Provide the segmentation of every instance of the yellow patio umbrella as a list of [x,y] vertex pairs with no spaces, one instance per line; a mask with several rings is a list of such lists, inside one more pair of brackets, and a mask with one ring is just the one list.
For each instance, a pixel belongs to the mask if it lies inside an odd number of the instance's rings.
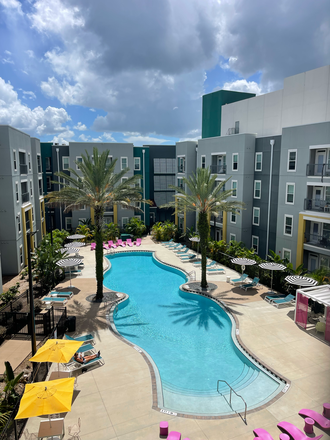
[[83,343],[84,342],[78,341],[74,341],[59,339],[48,339],[44,345],[39,349],[33,357],[29,359],[32,362],[46,362],[65,363],[69,362],[72,357],[78,350]]
[[59,379],[51,381],[39,382],[25,385],[25,389],[20,404],[19,411],[15,418],[16,419],[20,419],[66,412],[71,411],[72,397],[74,389],[74,384],[75,378],[66,378],[64,379]]

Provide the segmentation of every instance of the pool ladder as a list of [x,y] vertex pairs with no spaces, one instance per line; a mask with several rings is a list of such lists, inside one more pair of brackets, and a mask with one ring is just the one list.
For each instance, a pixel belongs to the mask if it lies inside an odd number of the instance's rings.
[[[241,395],[237,394],[235,390],[224,380],[218,380],[217,383],[217,391],[220,395],[224,395],[219,391],[219,383],[221,382],[226,384],[230,389],[229,405],[233,411],[241,417],[245,424],[247,424],[246,414],[247,412],[247,405],[244,399]],[[232,397],[232,392],[233,392],[240,398],[241,398],[244,403],[245,406],[244,417],[239,413],[232,408],[232,403],[231,405]],[[225,397],[224,398],[227,400]]]
[[196,273],[194,270],[188,273],[190,281],[196,281]]

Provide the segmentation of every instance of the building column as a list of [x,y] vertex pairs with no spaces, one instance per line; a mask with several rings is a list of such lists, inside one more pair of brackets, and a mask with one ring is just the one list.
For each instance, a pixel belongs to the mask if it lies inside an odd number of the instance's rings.
[[113,205],[114,220],[114,224],[118,224],[118,208],[116,204]]
[[222,238],[225,243],[227,243],[227,217],[228,213],[227,212],[223,212],[223,223],[222,234]]
[[303,263],[303,254],[304,250],[303,248],[304,244],[305,232],[306,224],[306,220],[304,220],[303,214],[299,214],[298,228],[297,237],[297,242],[296,263],[296,268]]

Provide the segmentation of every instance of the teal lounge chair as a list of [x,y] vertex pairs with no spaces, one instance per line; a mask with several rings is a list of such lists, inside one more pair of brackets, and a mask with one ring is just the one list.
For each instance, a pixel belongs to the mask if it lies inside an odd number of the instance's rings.
[[185,246],[186,247],[181,248],[177,250],[174,250],[174,252],[175,252],[179,255],[177,256],[182,255],[186,253],[190,250],[189,248]]
[[275,294],[273,295],[267,295],[265,298],[266,301],[271,303],[273,300],[285,298],[286,296],[286,294]]
[[76,337],[72,337],[66,334],[65,335],[64,334],[65,338],[66,339],[85,343],[94,343],[94,338],[92,334],[81,335],[81,336]]
[[[218,263],[214,261],[212,261],[206,265],[206,268],[210,268],[216,265]],[[201,260],[198,260],[200,261],[193,263],[196,265],[201,265]]]
[[251,283],[241,284],[243,285],[239,286],[241,288],[247,291],[250,288],[256,287],[257,286],[259,282],[259,278],[255,277]]
[[57,304],[65,305],[67,302],[67,298],[61,298],[49,296],[47,297],[42,298],[42,302],[46,303]]
[[73,296],[73,292],[65,292],[51,291],[49,295],[49,296],[57,298],[56,297],[62,298],[60,297],[65,298],[71,298]]
[[286,297],[278,299],[275,299],[271,301],[271,304],[277,307],[277,308],[282,305],[290,305],[294,303],[295,299],[296,298],[292,295],[290,294],[286,296]]
[[168,241],[162,242],[160,243],[163,245],[168,245],[168,244],[173,242],[173,238]]
[[231,282],[232,284],[243,283],[246,279],[247,277],[248,279],[248,275],[246,274],[242,274],[242,276],[241,277],[236,279],[232,279]]
[[224,275],[225,271],[223,268],[219,267],[214,267],[210,268],[207,268],[207,273],[211,274],[222,273],[223,273]]

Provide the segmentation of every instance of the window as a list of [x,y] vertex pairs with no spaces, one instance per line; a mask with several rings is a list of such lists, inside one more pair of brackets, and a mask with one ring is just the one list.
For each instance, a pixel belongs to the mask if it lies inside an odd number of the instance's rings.
[[63,170],[68,170],[69,168],[69,157],[67,157],[63,156],[62,159],[62,164]]
[[296,171],[297,154],[297,150],[288,150],[288,161],[287,170],[288,172],[292,172]]
[[40,154],[37,154],[37,163],[38,173],[42,173],[41,158]]
[[46,176],[47,188],[47,190],[51,190],[52,185],[51,182],[51,178],[50,176]]
[[21,244],[19,249],[20,261],[20,265],[22,266],[24,262],[23,259],[23,247]]
[[263,153],[261,152],[257,152],[255,156],[255,171],[262,171],[262,157]]
[[238,153],[233,153],[232,158],[232,170],[234,171],[238,170]]
[[284,235],[288,236],[292,236],[293,222],[293,216],[289,215],[285,215],[284,218]]
[[106,166],[110,166],[112,162],[112,156],[108,156],[106,162]]
[[178,172],[185,172],[185,157],[183,156],[179,157],[178,158]]
[[34,224],[34,210],[32,206],[31,210],[32,216],[32,221]]
[[236,223],[236,211],[232,211],[231,214],[231,220],[230,218],[231,223],[237,224]]
[[254,249],[255,253],[258,253],[259,249],[259,237],[255,236],[252,236],[252,248]]
[[126,157],[121,157],[121,170],[123,170],[127,168],[128,166],[128,158]]
[[16,198],[16,202],[19,202],[19,187],[18,182],[15,182],[15,186]]
[[33,184],[31,179],[30,181],[30,194],[32,198],[33,196]]
[[129,179],[127,178],[129,177],[122,177],[121,180],[121,182],[123,182]]
[[182,178],[178,178],[177,181],[177,185],[179,188],[184,189],[184,185],[183,180]]
[[255,180],[254,183],[254,198],[256,199],[260,199],[261,197],[261,181],[259,180]]
[[320,255],[320,268],[324,268],[325,269],[329,272],[330,268],[330,257],[325,257],[327,256]]
[[17,151],[13,150],[13,157],[14,171],[17,171],[17,159],[16,152]]
[[184,225],[184,217],[178,217],[178,226],[179,230],[183,231]]
[[237,182],[238,181],[234,180],[232,182],[232,197],[238,198],[237,197]]
[[287,261],[291,262],[291,250],[284,248],[283,249],[283,259],[285,260],[289,260]]
[[77,156],[76,159],[76,170],[77,170],[81,169],[79,168],[79,164],[82,163],[82,157]]
[[260,208],[258,208],[254,207],[253,210],[253,225],[255,225],[259,226],[260,222]]
[[134,170],[136,171],[140,170],[140,159],[139,157],[135,157],[134,160]]
[[39,191],[39,195],[41,196],[43,195],[42,184],[42,179],[39,179],[38,182]]
[[201,168],[205,168],[206,166],[206,157],[207,156],[203,155],[201,157]]
[[287,183],[286,186],[286,199],[285,203],[288,204],[294,204],[294,198],[295,188],[295,184],[293,183]]
[[83,204],[79,205],[79,210],[86,210],[86,205],[81,205]]
[[234,234],[230,233],[230,241],[236,241],[236,234]]
[[22,233],[21,232],[21,216],[19,212],[17,215],[17,222],[18,234]]
[[31,155],[32,154],[28,153],[28,166],[30,172],[31,170]]
[[66,217],[65,220],[65,229],[67,230],[71,230],[72,228],[72,218],[70,217]]
[[128,217],[122,217],[122,228],[126,228],[125,227],[128,223],[129,219]]
[[46,157],[45,160],[45,165],[46,171],[51,171],[51,159],[50,157]]

